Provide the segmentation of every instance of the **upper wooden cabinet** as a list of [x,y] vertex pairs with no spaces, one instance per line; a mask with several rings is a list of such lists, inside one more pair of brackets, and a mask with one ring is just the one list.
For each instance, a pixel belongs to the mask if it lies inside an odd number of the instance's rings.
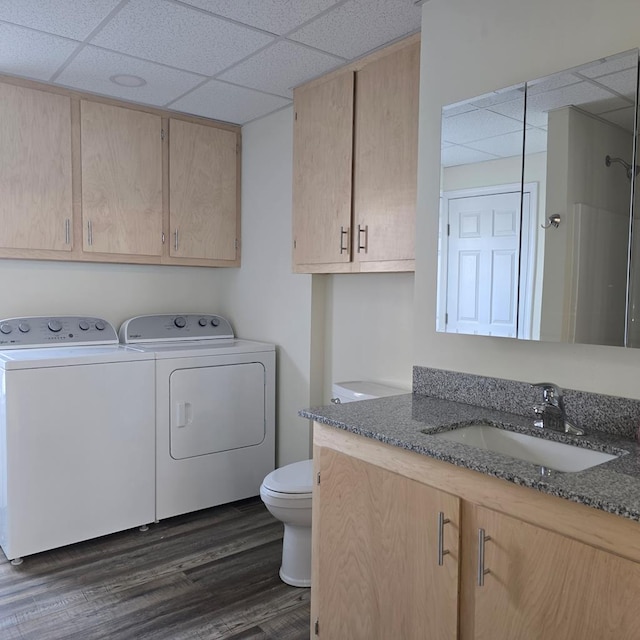
[[170,239],[169,256],[234,261],[237,256],[239,221],[237,202],[238,196],[238,173],[237,169],[238,139],[235,132],[173,119],[169,123],[169,165]]
[[82,100],[81,105],[81,146],[83,251],[89,252],[162,256],[162,124],[159,116],[130,109]]
[[0,84],[0,205],[0,247],[15,250],[49,250],[57,252],[69,252],[72,248],[72,171],[71,148],[71,102],[69,97],[9,84]]
[[93,96],[18,78],[0,77],[0,240],[0,258],[14,258],[207,266],[240,266],[240,222],[241,130],[238,126]]
[[415,210],[417,175],[418,108],[420,38],[413,36],[347,68],[295,90],[294,97],[293,260],[295,272],[409,271],[414,269],[415,243]]

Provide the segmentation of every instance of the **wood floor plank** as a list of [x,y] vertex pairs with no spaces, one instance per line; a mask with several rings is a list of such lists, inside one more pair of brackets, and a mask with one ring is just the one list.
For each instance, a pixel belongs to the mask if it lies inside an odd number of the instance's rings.
[[277,638],[281,640],[304,640],[308,638],[309,590],[291,587],[279,581],[278,572],[281,554],[282,525],[267,512],[258,498],[161,521],[145,533],[132,530],[27,557],[23,565],[14,568],[6,560],[0,563],[0,639],[5,640],[195,640]]

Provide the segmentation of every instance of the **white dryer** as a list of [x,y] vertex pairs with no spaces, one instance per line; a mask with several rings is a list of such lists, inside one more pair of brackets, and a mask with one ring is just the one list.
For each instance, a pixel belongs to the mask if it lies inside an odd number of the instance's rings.
[[154,454],[155,428],[154,411],[154,356],[120,346],[115,329],[103,319],[90,317],[25,317],[0,320],[0,545],[8,558],[16,565],[23,556],[150,523],[155,517]]
[[156,417],[156,516],[157,520],[258,495],[263,478],[275,467],[275,348],[272,344],[236,339],[229,322],[220,316],[205,314],[139,316],[126,321],[120,328],[121,342],[155,356]]

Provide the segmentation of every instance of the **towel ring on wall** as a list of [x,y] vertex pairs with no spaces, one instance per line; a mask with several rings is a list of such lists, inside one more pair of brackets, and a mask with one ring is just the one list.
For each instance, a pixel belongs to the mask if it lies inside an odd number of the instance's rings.
[[558,228],[559,224],[560,224],[561,218],[560,214],[554,214],[548,217],[548,224],[544,225],[545,224],[540,224],[541,228],[546,229],[550,228],[552,225],[554,228]]

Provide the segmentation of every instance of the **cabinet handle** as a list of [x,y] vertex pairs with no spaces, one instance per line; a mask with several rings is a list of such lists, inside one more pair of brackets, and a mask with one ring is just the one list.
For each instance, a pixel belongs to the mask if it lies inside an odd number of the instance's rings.
[[70,244],[70,221],[69,219],[65,219],[65,244]]
[[[357,252],[359,253],[362,251],[367,253],[368,237],[368,224],[361,228],[361,225],[358,225],[358,241]],[[364,234],[364,244],[361,240],[362,234]]]
[[88,233],[87,237],[88,245],[92,246],[93,241],[92,230],[92,223],[90,219],[87,224],[87,233]]
[[178,251],[179,243],[179,232],[177,228],[174,232],[174,250],[177,251]]
[[[345,229],[342,225],[340,231],[340,253],[348,252],[349,250],[348,244],[349,228]],[[342,241],[346,240],[346,242]]]
[[439,512],[438,517],[438,565],[442,567],[444,560],[444,555],[450,554],[450,551],[443,548],[444,542],[443,543],[444,531],[444,525],[449,523],[451,519],[445,518],[444,512]]
[[477,585],[480,587],[484,586],[484,576],[490,572],[490,570],[484,568],[485,556],[485,542],[491,540],[491,537],[485,535],[485,530],[479,527],[478,532],[478,562]]

